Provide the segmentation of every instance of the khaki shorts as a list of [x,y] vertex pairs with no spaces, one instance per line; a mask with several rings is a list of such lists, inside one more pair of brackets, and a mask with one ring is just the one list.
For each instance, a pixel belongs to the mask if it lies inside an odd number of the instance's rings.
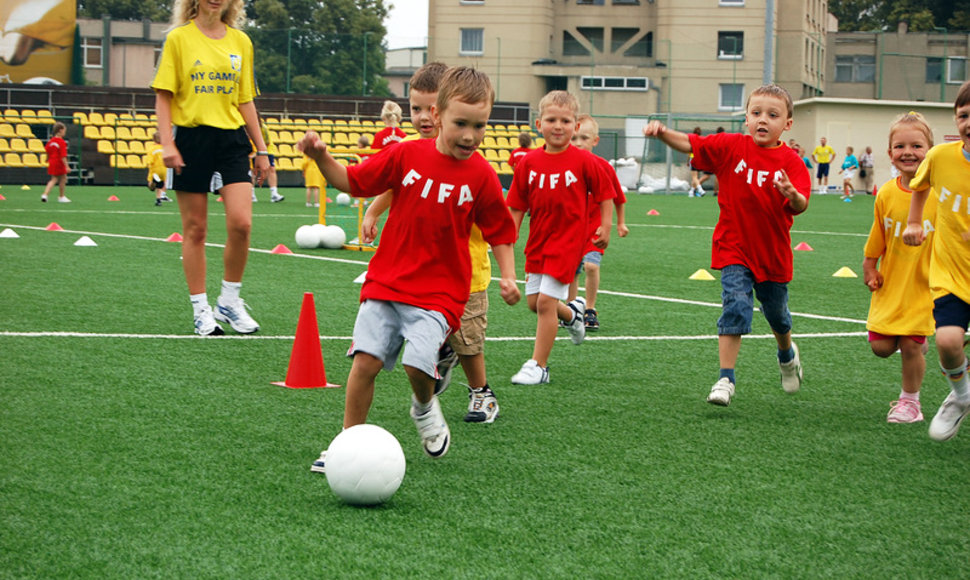
[[457,354],[463,356],[473,356],[483,353],[487,326],[488,295],[486,291],[471,293],[461,319],[461,328],[449,337],[449,343]]

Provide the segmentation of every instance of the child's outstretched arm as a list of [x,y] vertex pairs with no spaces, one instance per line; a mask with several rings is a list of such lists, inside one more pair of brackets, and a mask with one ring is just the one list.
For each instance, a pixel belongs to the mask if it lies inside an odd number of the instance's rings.
[[508,305],[513,305],[520,300],[521,294],[515,279],[514,250],[512,244],[499,244],[492,247],[492,251],[500,270],[500,291],[503,299]]
[[877,268],[878,258],[872,258],[866,257],[863,262],[864,282],[871,292],[873,292],[881,288],[884,282],[884,278]]
[[784,170],[779,170],[780,175],[773,183],[777,190],[790,201],[789,205],[792,211],[797,214],[802,212],[807,209],[808,199],[794,187],[787,174]]
[[337,162],[328,151],[326,143],[322,141],[316,131],[308,131],[296,145],[297,149],[315,161],[328,183],[339,190],[350,193],[350,187],[346,167]]
[[625,237],[629,234],[629,229],[626,225],[625,220],[625,204],[622,203],[618,204],[614,203],[616,216],[617,218],[617,232],[621,238]]
[[907,226],[903,234],[903,240],[906,245],[917,246],[921,245],[925,238],[925,234],[922,223],[923,219],[923,211],[930,189],[926,188],[919,191],[914,191],[911,197],[911,205],[907,220]]
[[659,121],[650,121],[643,129],[643,136],[657,138],[670,147],[683,153],[689,153],[692,151],[688,134],[667,128],[664,124]]
[[612,199],[608,199],[600,202],[601,224],[597,229],[594,235],[593,243],[597,248],[604,249],[608,247],[612,225],[612,219],[614,203]]

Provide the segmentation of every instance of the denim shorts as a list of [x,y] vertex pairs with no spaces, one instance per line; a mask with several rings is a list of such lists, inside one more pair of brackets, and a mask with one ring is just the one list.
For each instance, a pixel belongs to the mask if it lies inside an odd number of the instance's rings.
[[790,312],[788,306],[788,294],[787,283],[781,283],[768,281],[756,283],[752,273],[747,267],[739,265],[729,265],[721,269],[722,299],[722,313],[717,323],[718,335],[740,335],[750,333],[754,306],[753,298],[756,296],[761,305],[761,309],[772,330],[779,334],[787,334],[791,329],[792,325]]
[[602,252],[594,251],[589,251],[584,255],[583,259],[579,265],[576,272],[576,276],[579,276],[584,271],[584,267],[586,263],[593,264],[598,266],[602,263],[603,254]]

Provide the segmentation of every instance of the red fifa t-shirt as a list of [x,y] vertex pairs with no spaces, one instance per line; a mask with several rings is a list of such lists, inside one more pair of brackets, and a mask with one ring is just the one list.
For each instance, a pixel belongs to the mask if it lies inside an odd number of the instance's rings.
[[525,270],[529,273],[549,275],[566,284],[572,282],[586,246],[590,204],[596,204],[614,197],[611,179],[603,170],[595,155],[570,145],[566,150],[558,154],[549,154],[542,148],[534,150],[526,155],[516,168],[507,198],[509,207],[530,213],[529,234],[525,250],[526,258]]
[[361,292],[361,301],[372,299],[398,302],[443,313],[452,329],[460,328],[460,318],[469,297],[471,270],[469,239],[472,224],[478,225],[487,243],[494,245],[515,243],[514,223],[503,199],[501,186],[496,173],[482,156],[474,155],[463,161],[440,153],[435,146],[435,138],[401,142],[373,156],[366,163],[347,167],[352,196],[369,197],[392,190],[392,201],[377,252],[371,260]]
[[67,173],[65,166],[64,160],[67,155],[67,146],[66,142],[63,138],[55,136],[48,141],[45,146],[45,150],[47,154],[48,164],[48,174],[54,176],[63,175]]
[[789,200],[780,194],[773,184],[776,175],[783,169],[795,188],[807,198],[811,196],[811,178],[804,163],[792,149],[783,143],[771,148],[758,147],[749,135],[734,133],[722,133],[705,136],[689,135],[694,158],[691,165],[697,169],[715,173],[719,184],[717,197],[720,213],[713,237],[711,268],[718,269],[731,265],[743,265],[751,270],[757,282],[768,281],[784,283],[791,281],[793,273],[793,258],[790,233],[795,213],[791,208]]
[[[588,242],[583,255],[593,251],[603,254],[605,250],[594,245],[593,241],[595,237],[596,230],[600,227],[602,220],[602,216],[600,206],[595,203],[589,203],[589,225]],[[606,160],[601,157],[595,156],[599,161],[604,173],[608,176],[612,176],[613,189],[615,196],[613,200],[615,207],[627,203],[625,193],[613,166]]]
[[524,147],[518,147],[511,152],[508,162],[509,166],[514,170],[518,164],[525,155],[532,151],[532,149]]
[[376,149],[382,149],[389,145],[397,143],[401,141],[406,137],[406,133],[399,128],[386,127],[374,135],[374,139],[371,148]]

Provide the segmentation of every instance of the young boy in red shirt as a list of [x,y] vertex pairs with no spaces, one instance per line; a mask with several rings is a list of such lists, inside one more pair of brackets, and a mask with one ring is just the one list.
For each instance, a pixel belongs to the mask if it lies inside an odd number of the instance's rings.
[[308,133],[299,144],[302,151],[315,160],[330,185],[359,197],[391,190],[392,202],[380,245],[370,262],[348,356],[353,358],[345,399],[344,429],[365,422],[373,397],[376,377],[382,368],[392,370],[399,352],[403,351],[402,361],[413,390],[411,414],[421,437],[424,450],[430,457],[442,457],[450,446],[450,432],[434,393],[439,349],[451,332],[457,328],[470,292],[471,262],[468,247],[472,224],[479,226],[501,270],[501,295],[508,304],[515,304],[521,296],[516,285],[513,248],[515,232],[511,215],[505,207],[500,182],[486,160],[475,153],[484,136],[495,93],[486,74],[467,67],[450,68],[443,76],[433,114],[439,133],[437,138],[402,142],[371,157],[366,163],[346,168],[335,160],[315,132]]
[[530,133],[524,131],[519,133],[518,138],[519,147],[511,151],[508,163],[510,167],[514,170],[518,164],[525,155],[532,151],[532,138]]
[[59,196],[58,201],[62,203],[68,203],[72,201],[65,196],[65,189],[68,172],[69,174],[67,143],[63,138],[66,133],[66,126],[60,122],[56,122],[52,130],[52,136],[44,147],[47,154],[49,180],[41,197],[41,202],[47,202],[49,193],[56,183],[59,188]]
[[657,138],[676,150],[694,155],[692,165],[700,171],[714,171],[720,185],[718,200],[720,213],[713,237],[711,268],[722,270],[722,314],[718,321],[720,376],[706,400],[711,404],[728,406],[735,391],[735,367],[741,344],[741,336],[750,332],[753,313],[753,291],[776,338],[783,390],[789,393],[797,392],[801,386],[802,368],[797,346],[791,341],[791,318],[788,306],[787,284],[792,279],[793,263],[790,234],[794,216],[806,210],[811,192],[811,178],[803,162],[793,150],[780,141],[783,132],[791,129],[793,109],[791,96],[785,88],[773,84],[757,87],[748,97],[745,120],[748,134],[724,133],[702,136],[671,130],[658,121],[651,121],[644,129],[644,136]]
[[578,100],[567,91],[551,91],[540,101],[537,128],[546,141],[544,147],[528,153],[518,165],[507,198],[517,232],[527,211],[530,215],[529,235],[526,247],[526,295],[529,308],[538,314],[534,354],[511,379],[512,384],[541,384],[549,382],[548,359],[554,343],[559,320],[564,321],[575,345],[581,344],[585,336],[585,302],[581,297],[568,304],[564,303],[588,240],[588,203],[598,204],[601,214],[601,226],[596,230],[593,243],[602,249],[608,245],[612,221],[614,192],[611,183],[593,154],[571,145],[571,138],[578,129]]

